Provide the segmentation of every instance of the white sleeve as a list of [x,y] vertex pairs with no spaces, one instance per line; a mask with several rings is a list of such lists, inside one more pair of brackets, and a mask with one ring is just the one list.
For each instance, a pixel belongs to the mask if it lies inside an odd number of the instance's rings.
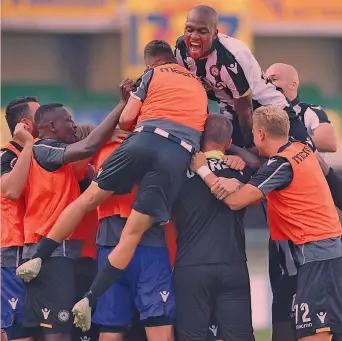
[[279,91],[276,88],[272,83],[267,83],[263,76],[262,69],[249,48],[244,42],[230,37],[220,39],[220,42],[234,55],[236,60],[242,69],[250,87],[253,99],[263,105],[272,105],[287,106],[288,103],[284,95]]

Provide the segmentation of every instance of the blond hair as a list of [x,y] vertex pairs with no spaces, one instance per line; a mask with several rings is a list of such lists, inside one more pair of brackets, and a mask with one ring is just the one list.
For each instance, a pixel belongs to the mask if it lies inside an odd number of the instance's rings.
[[263,129],[270,135],[276,137],[285,137],[289,135],[290,124],[289,120],[288,115],[282,108],[274,106],[267,106],[269,107],[262,106],[255,110],[253,114],[253,125],[259,128]]

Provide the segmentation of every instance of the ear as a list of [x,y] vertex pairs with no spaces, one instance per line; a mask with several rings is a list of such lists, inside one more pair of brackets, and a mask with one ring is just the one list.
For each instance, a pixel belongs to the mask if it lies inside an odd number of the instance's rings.
[[232,142],[232,138],[229,143],[225,146],[225,150],[229,150],[229,147],[230,149]]
[[56,127],[54,122],[50,121],[49,121],[47,125],[50,131],[55,132],[56,131]]
[[260,140],[263,141],[264,141],[266,137],[266,134],[264,130],[260,129],[259,128],[259,132]]
[[219,32],[217,28],[215,29],[214,38],[213,36],[214,40],[217,39],[218,35]]

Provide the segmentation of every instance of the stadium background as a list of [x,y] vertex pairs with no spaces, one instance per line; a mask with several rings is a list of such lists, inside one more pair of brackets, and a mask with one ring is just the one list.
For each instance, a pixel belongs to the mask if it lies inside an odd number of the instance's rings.
[[[220,14],[220,31],[244,40],[252,49],[263,70],[276,61],[294,65],[299,72],[301,82],[300,93],[302,100],[325,107],[339,137],[339,151],[333,155],[327,155],[327,161],[337,169],[342,170],[342,7],[341,0],[253,0],[207,1],[189,0],[2,0],[1,24],[2,28],[1,47],[1,102],[2,108],[14,97],[26,95],[37,95],[41,103],[60,102],[72,109],[76,122],[98,124],[118,100],[117,85],[123,77],[137,78],[143,70],[142,53],[144,45],[152,39],[164,39],[173,44],[182,31],[187,11],[194,5],[205,4],[213,6]],[[259,330],[267,330],[270,326],[270,315],[271,295],[267,274],[267,246],[268,232],[260,209],[251,209],[246,217],[247,233],[247,245],[252,286],[253,316],[254,327]],[[2,109],[1,118],[1,143],[8,141],[9,137]],[[259,341],[268,340],[267,332],[258,333]],[[211,102],[212,111],[217,110],[217,106]]]

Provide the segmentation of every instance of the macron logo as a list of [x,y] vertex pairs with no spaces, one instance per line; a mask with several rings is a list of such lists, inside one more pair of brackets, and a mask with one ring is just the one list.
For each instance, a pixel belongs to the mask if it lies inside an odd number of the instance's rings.
[[267,162],[267,166],[269,166],[273,163],[277,161],[276,159],[269,159]]
[[316,314],[322,324],[324,324],[327,313],[319,312],[321,313]]
[[233,64],[231,64],[227,67],[236,74],[238,73],[237,64],[237,63]]
[[218,326],[213,325],[210,327],[209,328],[215,337],[217,336]]
[[8,301],[11,306],[13,310],[15,310],[18,302],[18,298],[12,298],[8,300]]
[[46,320],[47,320],[49,316],[50,312],[50,310],[46,308],[40,310],[42,311],[45,321]]
[[167,300],[169,295],[169,292],[168,292],[164,290],[165,291],[160,292],[160,294],[164,303],[166,303]]

